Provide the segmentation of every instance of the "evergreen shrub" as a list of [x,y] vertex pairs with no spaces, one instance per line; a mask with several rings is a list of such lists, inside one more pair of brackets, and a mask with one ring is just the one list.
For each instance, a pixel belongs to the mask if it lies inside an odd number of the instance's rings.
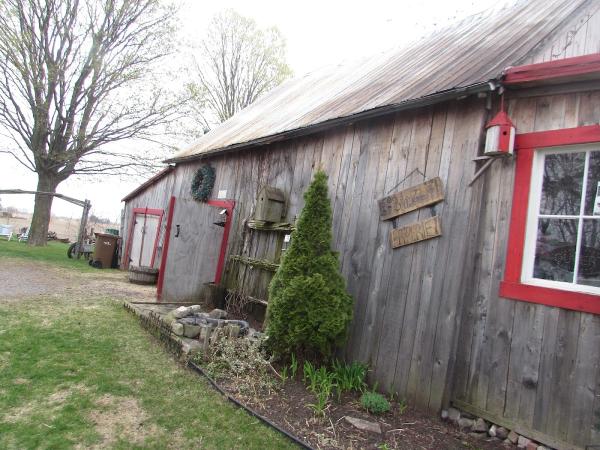
[[269,301],[267,313],[267,342],[270,349],[277,354],[283,355],[292,353],[301,354],[307,357],[329,357],[336,346],[342,344],[346,336],[346,330],[352,318],[353,304],[352,297],[347,293],[344,280],[340,272],[338,256],[332,249],[332,215],[327,186],[327,175],[322,171],[318,171],[304,196],[305,204],[298,219],[295,231],[292,232],[290,245],[283,257],[279,268],[271,282],[269,289]]

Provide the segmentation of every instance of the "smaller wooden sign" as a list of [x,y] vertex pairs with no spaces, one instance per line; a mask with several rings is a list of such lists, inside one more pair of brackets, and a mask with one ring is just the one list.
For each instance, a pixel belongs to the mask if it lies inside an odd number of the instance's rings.
[[392,248],[395,248],[440,236],[442,234],[441,225],[441,219],[437,216],[397,229],[393,229],[390,234]]
[[386,220],[443,200],[444,199],[443,186],[442,180],[437,177],[423,183],[401,191],[379,200],[379,205],[381,220]]

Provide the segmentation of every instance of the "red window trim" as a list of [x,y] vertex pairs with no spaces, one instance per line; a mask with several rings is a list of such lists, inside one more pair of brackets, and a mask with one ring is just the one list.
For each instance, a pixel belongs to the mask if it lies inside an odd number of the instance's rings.
[[142,208],[134,208],[133,210],[128,233],[128,237],[122,266],[125,270],[129,268],[129,257],[131,249],[134,225],[136,219],[136,215],[141,214],[159,216],[159,222],[157,228],[157,232],[155,237],[150,267],[154,266],[162,221],[164,212],[162,209]]
[[521,282],[521,275],[522,269],[529,195],[531,183],[533,156],[537,149],[549,147],[592,143],[600,141],[600,125],[593,125],[584,127],[519,134],[515,138],[516,160],[516,168],[506,264],[504,278],[500,285],[500,296],[505,298],[530,302],[590,313],[600,314],[600,296],[596,295],[530,285]]

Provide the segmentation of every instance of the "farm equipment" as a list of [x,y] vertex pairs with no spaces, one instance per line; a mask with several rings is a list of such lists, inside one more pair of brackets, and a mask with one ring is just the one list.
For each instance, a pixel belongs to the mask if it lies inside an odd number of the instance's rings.
[[[29,191],[18,189],[8,189],[4,190],[0,190],[0,194],[31,194],[52,196],[66,201],[79,206],[83,208],[77,240],[75,247],[71,246],[69,248],[68,255],[70,258],[74,256],[78,259],[86,252],[85,236],[84,236],[89,214],[91,207],[91,202],[88,200],[80,200],[53,192],[33,191]],[[87,256],[94,250],[90,250]],[[20,237],[20,240],[27,240]]]
[[82,245],[81,250],[79,250],[79,243],[77,242],[72,244],[68,247],[67,254],[68,258],[74,258],[79,254],[83,255],[87,259],[89,259],[91,254],[94,252],[94,244],[93,240],[89,239],[84,241]]

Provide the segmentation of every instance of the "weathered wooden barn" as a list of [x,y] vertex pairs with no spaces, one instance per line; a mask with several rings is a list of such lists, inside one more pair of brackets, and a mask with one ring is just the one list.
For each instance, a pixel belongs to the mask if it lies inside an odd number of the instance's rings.
[[[346,349],[347,358],[368,362],[380,387],[405,397],[409,403],[435,412],[449,403],[560,449],[600,445],[600,360],[600,42],[600,2],[596,0],[522,1],[504,10],[477,15],[402,48],[351,64],[329,67],[284,83],[168,161],[172,165],[125,198],[125,265],[142,262],[160,269],[158,295],[164,301],[193,300],[204,294],[209,281],[226,288],[231,301],[266,304],[268,283],[286,246],[286,237],[303,204],[302,194],[318,167],[328,172],[335,243],[349,290],[355,300],[355,314]],[[382,221],[378,201],[439,177],[442,183],[444,200]],[[502,98],[516,131],[514,156],[485,157],[486,124],[498,112]],[[390,232],[437,216],[441,224],[441,236],[392,248]],[[208,163],[215,169],[216,179],[210,202],[202,203],[191,199],[190,186],[196,170]],[[280,202],[284,201],[280,221],[260,221],[265,201]]]

